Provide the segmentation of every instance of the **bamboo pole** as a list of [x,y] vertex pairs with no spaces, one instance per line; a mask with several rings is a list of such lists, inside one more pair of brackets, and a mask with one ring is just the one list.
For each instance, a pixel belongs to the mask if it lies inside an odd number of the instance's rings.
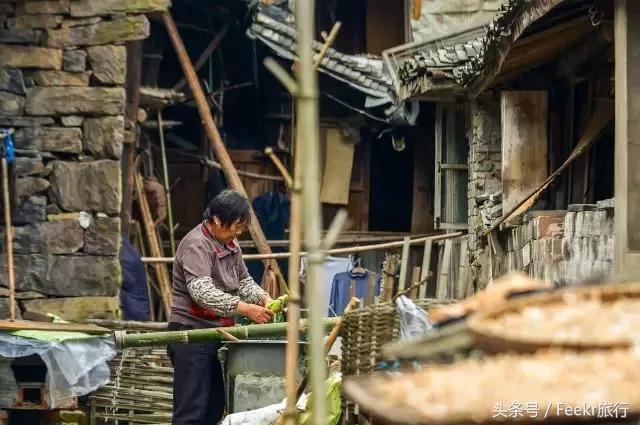
[[159,110],[157,114],[157,118],[159,129],[159,136],[161,147],[161,154],[163,169],[163,176],[167,207],[167,217],[168,221],[171,255],[175,255],[176,250],[173,218],[171,194],[171,190],[169,182],[169,176],[166,150],[164,129],[162,116],[162,112]]
[[297,109],[298,117],[297,140],[301,144],[304,167],[304,172],[302,176],[304,229],[305,244],[308,250],[308,295],[309,321],[310,377],[313,404],[312,419],[313,425],[324,425],[326,418],[325,378],[326,370],[322,323],[324,312],[321,306],[323,295],[322,283],[324,279],[324,255],[322,251],[321,228],[320,182],[318,107],[317,75],[314,69],[314,54],[313,47],[315,28],[315,0],[297,0],[295,6],[295,18],[297,33],[297,55],[299,59],[297,70],[297,79],[299,86],[297,98]]
[[16,294],[14,269],[13,248],[12,244],[13,236],[13,229],[11,219],[11,211],[9,185],[8,160],[3,156],[1,165],[2,169],[2,186],[4,210],[5,234],[9,290],[10,320],[15,322],[16,318]]
[[282,162],[274,152],[272,147],[267,147],[264,151],[265,155],[266,155],[270,158],[274,165],[276,167],[283,177],[288,189],[292,191],[293,185],[293,181],[291,176]]
[[[176,343],[183,343],[181,344],[220,341],[225,339],[225,333],[242,340],[257,339],[268,337],[284,336],[287,328],[287,323],[258,324],[243,326],[236,326],[220,328],[198,329],[191,330],[128,334],[124,331],[115,331],[113,335],[117,347],[121,349],[126,348],[160,346]],[[322,334],[336,325],[340,317],[325,318],[320,322]],[[298,322],[299,333],[309,333],[309,320],[303,319]]]
[[[238,173],[228,153],[213,119],[212,114],[190,58],[170,12],[166,11],[162,15],[165,27],[175,50],[198,109],[207,138],[223,170],[225,176],[230,187],[246,196],[246,191]],[[271,254],[271,250],[254,211],[250,207],[250,215],[249,230],[258,250],[262,254]],[[286,289],[286,284],[278,264],[271,258],[264,258],[265,270],[270,267],[275,272],[282,287]]]
[[[337,248],[326,250],[325,254],[346,254],[358,252],[363,252],[381,250],[400,247],[404,246],[404,241],[397,241],[378,244]],[[283,259],[292,257],[292,252],[286,252],[282,253],[260,254],[243,254],[243,260],[248,261],[253,260],[276,259]],[[410,245],[419,244],[423,243],[429,240],[434,241],[444,240],[458,237],[463,234],[460,232],[454,233],[416,238],[409,241]],[[175,259],[171,257],[143,257],[142,260],[145,263],[172,263]],[[308,256],[309,252],[300,252],[300,256]]]
[[[135,185],[138,197],[138,202],[141,212],[146,235],[149,248],[152,254],[158,255],[161,251],[160,245],[158,241],[157,235],[144,189],[144,185],[140,174],[136,173]],[[154,267],[166,318],[168,319],[171,309],[171,284],[168,271],[166,265],[155,263]]]
[[[288,264],[289,298],[287,314],[287,320],[289,324],[287,331],[287,345],[285,355],[285,362],[286,405],[283,417],[285,425],[297,425],[297,402],[296,392],[298,375],[299,339],[299,329],[295,324],[299,322],[301,315],[300,311],[302,302],[300,290],[300,268],[302,240],[302,220],[301,177],[303,169],[303,157],[299,146],[294,152],[294,166],[290,189],[291,193],[290,208],[290,247],[291,255]],[[293,146],[296,139],[291,141]],[[291,137],[295,137],[293,132]],[[293,109],[296,106],[292,104]]]
[[398,291],[403,291],[406,287],[409,263],[410,247],[410,238],[406,237],[404,240],[401,261],[400,272],[398,286]]

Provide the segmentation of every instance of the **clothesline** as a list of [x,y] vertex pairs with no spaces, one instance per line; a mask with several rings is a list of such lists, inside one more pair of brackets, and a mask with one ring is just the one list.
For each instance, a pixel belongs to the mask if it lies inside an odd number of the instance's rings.
[[[387,249],[401,247],[404,245],[404,241],[399,241],[377,244],[337,248],[326,251],[327,254],[347,254]],[[291,256],[291,252],[285,252],[281,253],[261,254],[243,254],[244,261],[271,259],[285,259]],[[409,240],[410,246],[428,241],[437,241],[454,238],[462,236],[462,232],[458,232],[448,234],[429,236]],[[172,263],[176,259],[173,257],[142,257],[143,263]],[[307,252],[301,252],[300,256],[306,256]]]

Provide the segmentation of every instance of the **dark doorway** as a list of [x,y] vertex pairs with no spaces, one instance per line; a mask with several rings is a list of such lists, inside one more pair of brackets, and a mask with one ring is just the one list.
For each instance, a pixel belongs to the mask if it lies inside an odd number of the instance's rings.
[[391,135],[388,133],[378,140],[373,136],[371,142],[371,149],[370,222],[369,231],[410,232],[411,228],[413,193],[413,174],[414,170],[413,145],[408,143],[401,152],[394,149],[391,139]]

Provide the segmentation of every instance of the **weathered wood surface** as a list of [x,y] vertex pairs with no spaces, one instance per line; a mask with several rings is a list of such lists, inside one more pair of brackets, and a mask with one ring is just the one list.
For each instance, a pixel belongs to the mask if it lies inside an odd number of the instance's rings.
[[547,178],[547,160],[548,96],[546,91],[503,91],[501,95],[502,139],[502,172],[503,194],[503,210],[510,210],[536,189]]

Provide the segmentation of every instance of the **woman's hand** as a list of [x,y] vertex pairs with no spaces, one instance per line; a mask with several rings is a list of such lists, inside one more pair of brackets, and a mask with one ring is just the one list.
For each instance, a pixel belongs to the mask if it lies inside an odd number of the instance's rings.
[[236,312],[250,319],[255,323],[262,324],[268,323],[273,315],[273,312],[266,308],[258,305],[239,302],[236,308]]
[[268,295],[265,295],[260,299],[259,304],[261,306],[266,307],[273,302],[273,298],[272,300]]

